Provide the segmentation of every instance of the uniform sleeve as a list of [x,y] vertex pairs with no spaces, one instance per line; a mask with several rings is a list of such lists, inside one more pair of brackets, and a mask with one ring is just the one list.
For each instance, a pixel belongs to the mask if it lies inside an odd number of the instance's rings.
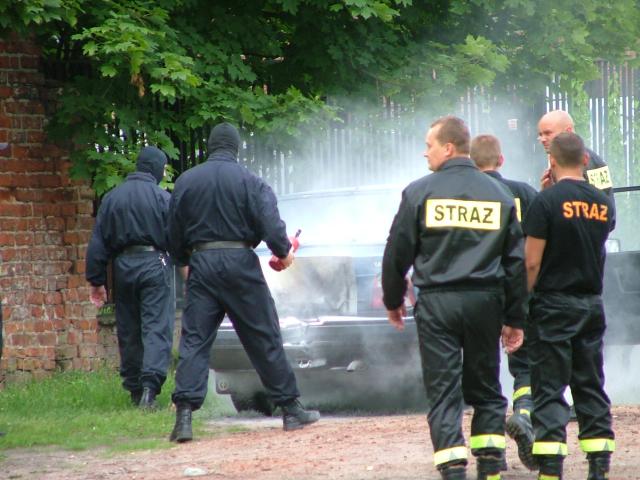
[[405,276],[415,259],[419,236],[417,207],[412,204],[405,190],[397,213],[393,221],[387,241],[383,256],[382,271],[382,278],[383,300],[385,307],[389,310],[395,310],[403,304],[407,286]]
[[260,238],[265,241],[268,247],[275,256],[282,258],[287,256],[291,248],[291,243],[287,235],[286,226],[285,222],[281,218],[277,206],[277,199],[271,187],[259,178],[254,188],[253,200],[254,208],[254,223],[257,227]]
[[168,215],[168,242],[169,252],[172,258],[180,265],[188,265],[190,255],[184,233],[184,227],[180,213],[179,204],[180,193],[177,184],[169,201]]
[[502,264],[505,274],[505,325],[518,328],[523,328],[526,312],[526,303],[528,298],[524,257],[524,237],[514,206],[511,210],[509,216],[509,222],[507,226],[507,233],[504,245],[502,257]]
[[108,202],[104,201],[99,210],[87,251],[85,263],[85,278],[92,286],[101,286],[106,284],[107,278],[107,266],[113,252],[111,251],[106,242],[102,230],[108,208]]

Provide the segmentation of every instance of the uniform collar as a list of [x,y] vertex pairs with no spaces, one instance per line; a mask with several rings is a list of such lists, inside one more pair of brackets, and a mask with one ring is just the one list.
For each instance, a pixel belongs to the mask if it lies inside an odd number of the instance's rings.
[[134,180],[151,181],[156,184],[158,183],[156,178],[155,178],[153,174],[146,172],[135,171],[135,172],[130,173],[127,175],[126,180]]
[[476,169],[478,168],[473,161],[468,157],[453,157],[445,162],[438,171],[443,171],[450,168],[461,167],[470,167]]
[[485,173],[495,179],[502,179],[502,178],[501,174],[498,171],[494,170],[488,170],[483,173]]

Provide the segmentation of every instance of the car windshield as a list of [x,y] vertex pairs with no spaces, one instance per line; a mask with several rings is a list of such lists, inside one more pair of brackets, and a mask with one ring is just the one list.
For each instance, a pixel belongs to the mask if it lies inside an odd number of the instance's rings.
[[294,194],[281,197],[278,204],[281,217],[286,223],[289,234],[293,235],[298,228],[302,230],[301,241],[306,245],[353,243],[385,243],[391,223],[400,203],[401,195],[401,187],[396,188],[364,188]]

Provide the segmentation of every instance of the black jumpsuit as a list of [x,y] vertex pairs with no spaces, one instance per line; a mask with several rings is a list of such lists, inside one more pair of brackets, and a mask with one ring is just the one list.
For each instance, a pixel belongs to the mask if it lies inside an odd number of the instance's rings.
[[176,182],[170,209],[170,236],[171,252],[182,263],[189,265],[186,305],[182,319],[182,333],[173,402],[177,404],[190,404],[192,411],[200,408],[206,396],[210,351],[222,319],[227,314],[264,386],[275,404],[282,405],[299,396],[295,377],[284,351],[276,308],[263,275],[258,258],[252,248],[196,248],[201,244],[220,241],[257,246],[262,239],[276,256],[286,257],[291,247],[285,224],[280,218],[274,193],[266,183],[237,162],[238,141],[229,132],[229,138],[209,138],[210,155],[207,161],[183,173]]
[[556,457],[554,465],[561,465],[561,459],[567,455],[566,426],[569,419],[569,408],[562,394],[567,386],[571,387],[579,428],[580,447],[587,453],[610,452],[614,449],[614,434],[611,427],[610,402],[604,390],[603,357],[603,338],[605,331],[605,317],[601,298],[605,251],[604,245],[614,221],[613,205],[605,194],[584,181],[565,179],[540,193],[531,206],[524,224],[525,233],[530,237],[547,240],[530,308],[530,323],[527,330],[529,344],[534,406],[532,420],[536,437],[532,453],[542,456],[541,472],[552,474],[560,472],[545,472],[545,459]]
[[[509,370],[514,379],[513,392],[512,398],[514,406],[514,411],[519,410],[521,405],[522,414],[529,414],[528,408],[531,402],[531,386],[530,373],[528,361],[528,351],[526,339],[523,345],[515,352],[508,356],[508,362]],[[525,217],[531,204],[537,193],[531,186],[526,183],[507,179],[503,177],[498,171],[485,171],[485,173],[507,186],[513,195],[519,220],[522,221]]]
[[170,361],[175,311],[175,303],[173,291],[173,268],[168,254],[167,221],[170,195],[157,185],[163,177],[166,154],[154,147],[145,147],[138,156],[137,171],[128,175],[124,182],[106,195],[101,204],[87,252],[86,265],[86,279],[94,286],[106,285],[106,268],[109,260],[113,260],[117,336],[120,355],[120,371],[124,388],[135,395],[147,386],[158,394],[165,381]]
[[478,170],[468,157],[449,159],[438,171],[412,183],[404,190],[401,203],[391,228],[383,259],[382,282],[385,306],[389,310],[397,309],[402,303],[406,288],[405,275],[413,263],[413,283],[421,291],[414,311],[418,332],[424,380],[430,410],[428,420],[435,453],[434,462],[439,469],[451,463],[466,462],[467,452],[461,427],[463,401],[474,407],[470,443],[473,455],[502,454],[505,447],[504,435],[506,402],[499,381],[499,338],[503,324],[522,329],[527,295],[523,257],[523,236],[512,197],[503,186]]

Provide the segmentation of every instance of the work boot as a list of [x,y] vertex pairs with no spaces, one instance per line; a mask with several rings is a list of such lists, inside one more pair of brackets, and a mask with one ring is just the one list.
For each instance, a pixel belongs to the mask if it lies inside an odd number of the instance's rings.
[[441,475],[442,480],[466,480],[466,462],[462,463],[458,462],[447,462],[447,463],[440,465],[437,467]]
[[155,390],[154,390],[149,387],[144,387],[142,392],[138,406],[144,410],[154,410],[158,407],[155,402],[156,394]]
[[586,455],[589,463],[589,470],[587,480],[608,480],[609,476],[610,460],[610,452],[599,452],[595,453],[590,453]]
[[514,413],[507,419],[506,426],[506,430],[508,434],[517,444],[519,458],[525,467],[532,471],[538,468],[536,460],[532,452],[533,445],[535,438],[530,416],[531,406],[531,400],[528,398],[514,402]]
[[191,441],[193,437],[192,430],[192,410],[189,404],[180,403],[176,405],[176,422],[170,437],[170,441],[176,441],[180,443]]
[[564,457],[557,455],[539,455],[538,462],[540,470],[538,476],[538,480],[562,480],[563,463]]
[[131,401],[134,406],[138,406],[140,402],[142,395],[142,390],[136,390],[134,391],[130,391],[130,395]]
[[304,410],[298,399],[294,399],[286,404],[280,406],[283,413],[283,429],[286,431],[290,431],[300,429],[306,425],[314,423],[320,419],[320,412],[313,410]]
[[477,456],[477,480],[501,480],[501,474],[500,474],[503,461],[503,455],[481,455]]

